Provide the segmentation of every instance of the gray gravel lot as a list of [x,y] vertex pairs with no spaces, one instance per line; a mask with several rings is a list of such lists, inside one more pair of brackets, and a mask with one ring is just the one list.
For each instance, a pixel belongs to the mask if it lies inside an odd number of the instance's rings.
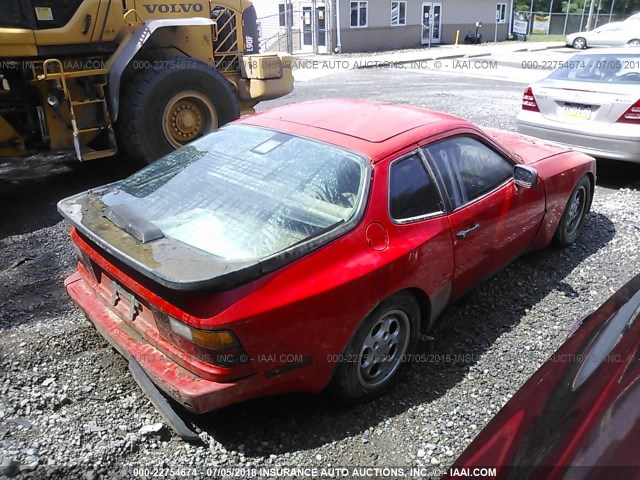
[[[133,467],[167,468],[196,467],[201,473],[212,466],[397,466],[424,465],[445,469],[509,398],[560,344],[575,321],[599,304],[640,270],[640,226],[636,212],[640,211],[640,190],[623,188],[638,181],[640,172],[630,166],[620,181],[618,167],[604,164],[606,191],[599,186],[581,241],[567,249],[549,249],[522,257],[444,312],[433,332],[420,344],[421,361],[414,363],[395,391],[373,402],[348,410],[324,395],[288,395],[246,402],[202,417],[189,416],[201,434],[201,445],[187,445],[158,424],[162,420],[128,373],[126,362],[106,343],[67,298],[61,282],[73,270],[74,258],[65,223],[55,213],[55,202],[63,196],[124,176],[130,169],[103,163],[84,171],[71,171],[60,164],[34,179],[22,173],[0,179],[0,198],[5,206],[0,223],[0,475],[17,473],[28,478],[44,478],[54,475],[87,479],[116,476],[131,477]],[[512,129],[522,86],[465,80],[455,83],[440,77],[404,73],[375,77],[386,72],[349,72],[339,79],[340,87],[330,77],[299,85],[295,94],[279,103],[315,96],[374,97],[436,108],[465,116],[484,125]],[[42,159],[30,159],[24,166],[39,165]]]

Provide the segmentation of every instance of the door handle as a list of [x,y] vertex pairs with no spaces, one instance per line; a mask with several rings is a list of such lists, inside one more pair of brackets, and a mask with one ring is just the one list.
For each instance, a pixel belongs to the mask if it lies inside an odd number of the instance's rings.
[[479,229],[480,225],[477,223],[470,228],[457,232],[456,237],[460,239],[464,239],[468,235],[478,229]]
[[86,35],[89,31],[91,25],[92,17],[90,14],[87,14],[85,18],[84,25],[82,32],[83,35]]

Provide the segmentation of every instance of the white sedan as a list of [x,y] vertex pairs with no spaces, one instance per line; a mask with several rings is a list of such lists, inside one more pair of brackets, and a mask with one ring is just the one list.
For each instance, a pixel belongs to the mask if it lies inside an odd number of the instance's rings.
[[550,74],[548,78],[533,83],[525,91],[522,103],[522,109],[516,120],[518,132],[524,134],[566,145],[595,157],[640,163],[640,48],[621,47],[580,52],[565,62],[563,66]]
[[626,22],[614,22],[603,25],[589,32],[579,32],[567,35],[566,40],[567,45],[577,49],[584,49],[588,47],[608,47],[629,45],[634,46],[640,46],[640,29],[637,22],[628,21]]

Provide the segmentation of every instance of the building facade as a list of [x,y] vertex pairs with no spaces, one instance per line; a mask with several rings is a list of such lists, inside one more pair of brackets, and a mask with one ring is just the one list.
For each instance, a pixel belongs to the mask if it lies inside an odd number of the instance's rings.
[[336,25],[340,32],[340,39],[336,34],[335,45],[343,52],[391,50],[431,44],[451,44],[455,42],[457,31],[460,35],[459,42],[463,41],[466,34],[476,29],[476,22],[482,22],[481,32],[485,41],[493,41],[496,36],[498,41],[504,40],[508,37],[512,6],[511,1],[477,0],[472,1],[458,0],[443,0],[439,2],[425,2],[417,0],[394,1],[390,0],[336,0],[339,4],[336,9],[339,20]]
[[[378,51],[420,47],[426,45],[453,44],[459,31],[459,40],[461,44],[466,34],[475,31],[477,21],[482,23],[481,31],[484,41],[505,40],[510,32],[513,0],[442,0],[438,2],[427,2],[420,0],[254,0],[261,33],[261,51],[287,51],[287,42],[291,43],[292,51],[343,52],[357,52]],[[286,36],[289,25],[291,33]]]
[[[330,6],[328,1],[322,0],[286,0],[253,0],[258,18],[261,52],[276,51],[287,51],[287,42],[291,43],[293,52],[310,52],[327,53],[332,39],[330,28]],[[286,34],[289,28],[290,33]],[[313,14],[315,10],[315,19]]]

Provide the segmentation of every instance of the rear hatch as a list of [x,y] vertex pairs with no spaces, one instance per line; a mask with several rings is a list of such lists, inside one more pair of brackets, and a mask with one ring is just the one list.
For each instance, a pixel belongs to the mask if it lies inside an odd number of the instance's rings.
[[343,149],[304,138],[247,125],[229,125],[167,156],[124,180],[62,200],[58,205],[59,211],[88,239],[117,260],[161,285],[175,290],[230,289],[269,273],[338,237],[357,224],[363,212],[371,169],[370,161]]

